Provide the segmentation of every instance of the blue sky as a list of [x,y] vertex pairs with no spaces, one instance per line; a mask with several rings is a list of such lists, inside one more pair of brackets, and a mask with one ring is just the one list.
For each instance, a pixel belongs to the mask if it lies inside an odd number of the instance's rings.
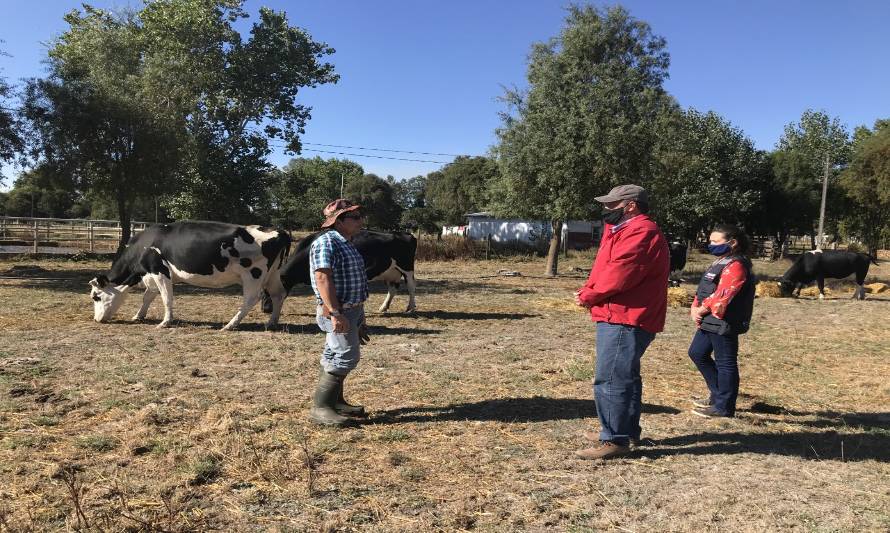
[[[526,56],[532,43],[555,36],[563,23],[565,2],[539,0],[365,1],[247,0],[245,9],[254,15],[262,4],[288,13],[291,23],[305,28],[315,37],[338,50],[331,59],[341,77],[339,84],[304,90],[298,99],[314,108],[304,142],[451,154],[484,154],[495,141],[502,86],[525,85]],[[745,132],[759,148],[772,149],[787,123],[796,121],[806,108],[822,109],[852,127],[890,116],[890,62],[885,38],[890,6],[886,1],[635,1],[621,3],[636,17],[649,22],[655,33],[666,37],[672,62],[666,87],[684,107],[716,111]],[[0,57],[1,74],[11,81],[42,74],[47,41],[64,29],[63,14],[81,3],[69,0],[5,0],[0,29],[1,47],[12,57]],[[442,164],[341,156],[305,151],[303,156],[347,157],[361,163],[368,172],[402,179],[436,170]],[[365,151],[306,145],[307,148],[448,162],[452,157]],[[93,1],[98,7],[141,6],[139,0]],[[290,158],[278,152],[271,160],[281,166]],[[7,188],[16,169],[3,168]]]

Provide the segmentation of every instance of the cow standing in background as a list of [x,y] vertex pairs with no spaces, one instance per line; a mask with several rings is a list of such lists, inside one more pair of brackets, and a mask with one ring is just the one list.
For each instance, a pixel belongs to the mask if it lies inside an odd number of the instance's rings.
[[675,240],[669,241],[670,269],[669,285],[678,287],[682,281],[681,277],[687,261],[687,256],[688,248],[686,244]]
[[108,275],[100,275],[89,282],[94,303],[94,321],[103,322],[110,320],[123,303],[129,290],[140,283],[145,287],[142,306],[132,320],[142,320],[155,297],[159,294],[164,305],[164,316],[158,327],[168,327],[172,319],[173,302],[172,285],[179,282],[202,287],[217,288],[238,284],[243,286],[243,302],[239,312],[221,329],[228,330],[234,329],[255,305],[264,291],[271,295],[272,313],[266,328],[276,327],[286,293],[281,283],[278,272],[289,253],[291,240],[287,232],[255,226],[241,226],[216,222],[182,221],[173,223],[152,225],[132,238],[126,248],[114,261]]
[[783,296],[790,296],[796,292],[798,296],[801,288],[815,280],[819,289],[819,299],[824,299],[824,281],[825,277],[841,279],[854,274],[858,286],[854,291],[853,298],[861,300],[865,298],[864,282],[867,275],[870,263],[878,264],[875,259],[865,254],[839,250],[817,250],[807,251],[800,256],[790,268],[783,275],[779,282],[780,288]]
[[[416,238],[409,233],[391,232],[393,233],[362,230],[352,238],[351,244],[360,252],[364,261],[368,280],[373,281],[380,280],[386,282],[388,293],[378,312],[387,313],[401,281],[405,280],[409,296],[409,302],[405,312],[413,312],[416,308],[415,296],[416,286],[414,267],[417,244]],[[295,251],[280,270],[280,277],[286,295],[295,284],[310,285],[309,260],[309,246],[322,232],[316,232],[298,241]],[[268,312],[272,311],[272,306],[266,294],[263,294],[263,311]]]

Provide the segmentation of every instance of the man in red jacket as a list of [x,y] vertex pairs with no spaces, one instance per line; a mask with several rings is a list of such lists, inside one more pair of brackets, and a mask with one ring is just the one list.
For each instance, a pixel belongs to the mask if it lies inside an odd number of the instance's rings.
[[599,436],[589,433],[584,435],[600,441],[597,445],[577,451],[576,455],[584,459],[606,459],[629,454],[631,444],[639,441],[642,386],[640,359],[655,335],[663,330],[667,305],[667,289],[670,266],[668,245],[660,229],[647,215],[649,208],[648,194],[642,187],[628,184],[615,187],[607,195],[594,198],[604,205],[604,223],[602,241],[587,283],[575,293],[577,305],[589,308],[592,321],[596,322],[596,371],[593,386],[598,418],[601,424]]

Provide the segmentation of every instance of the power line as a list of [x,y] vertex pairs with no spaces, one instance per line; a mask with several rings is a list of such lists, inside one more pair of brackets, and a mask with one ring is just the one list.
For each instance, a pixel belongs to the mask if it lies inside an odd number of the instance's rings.
[[426,155],[434,155],[458,157],[465,154],[437,153],[414,151],[392,149],[388,149],[367,147],[362,147],[341,145],[303,142],[304,145],[319,146],[340,148],[362,150],[404,153]]
[[367,154],[359,154],[324,150],[312,149],[306,149],[301,150],[307,152],[313,152],[349,156],[393,160],[417,162],[424,162],[442,164],[448,164],[448,162],[429,160],[382,156]]

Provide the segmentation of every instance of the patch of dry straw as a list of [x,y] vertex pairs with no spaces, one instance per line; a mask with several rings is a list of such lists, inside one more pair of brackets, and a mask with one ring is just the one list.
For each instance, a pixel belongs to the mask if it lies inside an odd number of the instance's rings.
[[763,298],[778,298],[782,297],[781,290],[779,286],[776,282],[768,281],[757,283],[755,291],[755,296]]
[[671,287],[667,289],[667,293],[668,307],[677,308],[689,307],[693,303],[694,297],[682,287]]

